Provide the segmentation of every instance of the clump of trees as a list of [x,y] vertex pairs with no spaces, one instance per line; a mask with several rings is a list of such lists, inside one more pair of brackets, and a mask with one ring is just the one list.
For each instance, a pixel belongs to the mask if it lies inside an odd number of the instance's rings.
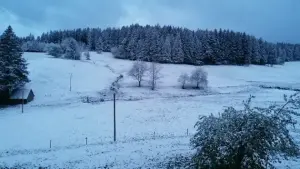
[[287,159],[291,157],[299,157],[300,154],[299,147],[292,136],[290,135],[289,128],[295,126],[296,123],[295,116],[300,116],[298,112],[300,105],[300,98],[297,92],[296,94],[289,96],[291,97],[284,96],[285,103],[280,105],[276,104],[270,106],[266,108],[256,107],[251,107],[251,101],[254,97],[250,97],[244,104],[244,109],[238,110],[232,107],[227,108],[224,112],[218,115],[202,116],[196,124],[197,132],[191,140],[191,144],[196,151],[191,162],[192,168],[223,169],[248,169],[257,168],[262,169],[271,168],[275,168],[273,164],[280,161],[282,158]]
[[185,89],[188,82],[191,82],[189,83],[194,84],[196,89],[203,89],[207,88],[208,84],[207,76],[207,72],[206,72],[200,67],[198,67],[192,72],[190,76],[186,73],[181,74],[178,79],[178,81],[181,85],[182,89]]
[[22,57],[23,53],[22,49],[21,48],[21,44],[19,39],[15,34],[11,26],[9,26],[0,37],[0,102],[4,100],[8,99],[9,94],[15,89],[17,89],[23,86],[30,81],[28,77],[29,73],[27,69],[27,64],[26,60]]
[[81,59],[81,55],[82,47],[78,44],[76,40],[72,38],[67,38],[63,40],[61,44],[56,44],[52,43],[47,45],[46,50],[48,54],[57,58],[63,57],[67,59],[75,60],[79,60]]
[[146,76],[149,78],[148,81],[149,84],[151,88],[151,90],[155,90],[157,86],[158,80],[162,77],[161,75],[161,71],[162,67],[160,64],[153,62],[150,63],[150,66],[148,66],[146,62],[140,61],[139,60],[134,62],[132,68],[129,70],[128,75],[132,77],[134,79],[138,81],[138,87],[141,87],[144,80],[145,75]]
[[22,44],[22,50],[25,52],[46,52],[46,49],[48,44],[43,42],[39,42],[35,40],[31,40],[33,41],[27,41]]
[[63,40],[62,44],[62,48],[64,53],[64,57],[68,59],[76,60],[80,60],[81,56],[81,51],[79,50],[79,46],[76,40],[72,38],[67,38]]
[[55,58],[59,58],[62,57],[63,53],[63,50],[60,44],[56,44],[52,43],[48,45],[46,49],[46,50],[48,54],[55,57]]
[[[147,65],[147,63],[143,61],[138,60],[134,62],[132,67],[131,68],[128,73],[128,76],[132,77],[133,79],[137,80],[138,84],[138,87],[141,87],[146,75],[148,78],[148,83],[150,86],[152,91],[156,89],[158,80],[162,77],[161,72],[162,66],[159,64],[155,62],[150,62],[150,65]],[[181,85],[182,89],[186,89],[188,83],[194,85],[196,89],[203,89],[207,88],[208,85],[207,74],[201,67],[197,67],[191,74],[190,76],[186,73],[184,73],[179,76],[178,81]]]

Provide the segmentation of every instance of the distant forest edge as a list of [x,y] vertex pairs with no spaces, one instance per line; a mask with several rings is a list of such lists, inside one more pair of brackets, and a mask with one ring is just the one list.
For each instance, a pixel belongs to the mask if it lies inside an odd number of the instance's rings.
[[240,32],[236,32],[229,30],[197,30],[195,31],[184,28],[169,26],[149,26],[151,25],[143,26],[137,24],[124,27],[118,28],[109,28],[105,29],[95,28],[89,28],[70,30],[57,30],[44,33],[36,38],[32,35],[22,38],[23,46],[24,51],[37,52],[46,51],[45,46],[50,43],[59,44],[65,39],[70,37],[74,38],[83,49],[100,52],[112,52],[116,58],[135,60],[153,61],[163,63],[189,64],[196,65],[246,65],[251,64],[266,65],[283,64],[287,61],[296,61],[300,60],[300,44],[278,43],[271,43],[259,38]]

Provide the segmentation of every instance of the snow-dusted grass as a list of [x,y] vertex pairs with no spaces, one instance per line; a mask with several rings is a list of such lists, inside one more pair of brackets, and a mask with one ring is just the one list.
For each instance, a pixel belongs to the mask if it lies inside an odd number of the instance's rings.
[[[0,109],[0,164],[4,163],[10,166],[27,163],[29,169],[33,166],[44,166],[73,168],[75,167],[82,168],[103,167],[107,165],[113,168],[133,168],[138,167],[149,168],[157,162],[165,157],[181,153],[191,152],[189,145],[189,138],[195,131],[193,127],[199,115],[206,115],[222,111],[225,106],[241,106],[242,101],[248,98],[250,94],[257,96],[253,104],[265,106],[276,101],[282,101],[283,94],[292,94],[294,91],[287,91],[267,89],[261,89],[258,85],[274,85],[300,87],[300,74],[295,71],[300,66],[300,62],[287,63],[283,66],[266,67],[262,66],[206,66],[202,68],[208,72],[209,89],[206,91],[181,89],[177,81],[180,74],[186,72],[190,74],[195,68],[195,66],[163,64],[162,74],[157,91],[151,91],[147,82],[142,82],[143,88],[137,88],[137,82],[126,74],[133,63],[131,61],[114,59],[110,53],[97,54],[91,52],[91,60],[76,61],[52,58],[44,54],[32,53],[25,53],[24,57],[28,60],[31,82],[27,87],[32,88],[36,96],[34,101],[24,107],[25,112],[21,115],[21,107],[17,106]],[[124,75],[117,103],[117,143],[112,143],[113,137],[113,110],[112,95],[108,91],[110,85],[120,73]],[[91,104],[82,102],[87,96],[93,99],[103,97],[105,101]],[[300,126],[298,126],[293,133],[298,140]],[[72,74],[72,92],[69,91],[70,74]],[[88,138],[88,145],[85,145],[85,138]],[[49,148],[50,140],[52,141],[52,149]]]

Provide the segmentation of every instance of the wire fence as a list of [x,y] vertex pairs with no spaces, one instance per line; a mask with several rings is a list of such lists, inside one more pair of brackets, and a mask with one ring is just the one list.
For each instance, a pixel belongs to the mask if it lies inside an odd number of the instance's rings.
[[20,149],[11,149],[0,152],[0,158],[2,157],[6,157],[18,155],[24,155],[35,154],[52,152],[59,151],[63,150],[76,149],[88,146],[88,147],[93,146],[101,146],[117,144],[121,144],[138,142],[149,141],[159,140],[176,139],[180,139],[189,138],[195,134],[191,133],[189,129],[187,129],[181,134],[175,134],[171,133],[167,134],[160,134],[154,131],[152,134],[134,137],[122,137],[118,139],[115,142],[113,137],[108,137],[96,138],[82,137],[82,142],[80,143],[77,141],[81,141],[77,139],[75,144],[72,144],[72,142],[68,142],[67,145],[63,146],[60,141],[53,139],[47,140],[49,141],[44,143],[44,148],[40,148]]

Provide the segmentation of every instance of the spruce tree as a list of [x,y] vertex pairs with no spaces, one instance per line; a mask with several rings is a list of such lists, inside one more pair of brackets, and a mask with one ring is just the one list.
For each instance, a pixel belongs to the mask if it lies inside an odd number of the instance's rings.
[[180,34],[177,34],[174,40],[174,42],[172,48],[172,59],[173,63],[183,63],[184,59],[184,53],[182,49],[182,43],[181,39]]
[[103,40],[101,36],[100,36],[97,41],[96,43],[96,47],[94,48],[96,48],[96,52],[98,53],[102,53],[103,49]]
[[165,63],[170,63],[172,62],[171,57],[171,37],[169,36],[167,36],[162,47],[162,56],[161,56],[159,61]]
[[29,82],[28,76],[29,72],[27,70],[27,65],[26,61],[22,56],[23,52],[22,51],[20,42],[18,38],[13,31],[12,27],[10,25],[1,36],[0,51],[0,91],[6,91],[10,92],[15,89],[16,89],[25,85],[25,83]]

